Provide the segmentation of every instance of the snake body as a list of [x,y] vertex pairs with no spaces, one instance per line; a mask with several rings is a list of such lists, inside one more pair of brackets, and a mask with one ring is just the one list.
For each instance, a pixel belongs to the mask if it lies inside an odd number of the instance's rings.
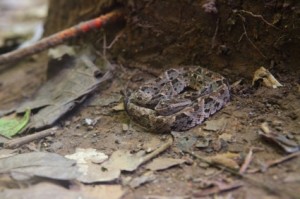
[[222,108],[230,99],[229,87],[226,79],[221,75],[204,68],[197,66],[189,66],[176,69],[170,69],[166,71],[158,77],[146,82],[135,91],[131,92],[125,99],[125,108],[130,117],[136,122],[150,130],[159,132],[184,131],[202,123],[204,120],[212,115]]

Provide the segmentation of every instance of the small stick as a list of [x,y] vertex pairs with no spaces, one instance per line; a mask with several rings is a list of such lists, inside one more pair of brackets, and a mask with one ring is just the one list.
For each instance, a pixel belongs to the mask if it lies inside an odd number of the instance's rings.
[[279,187],[269,185],[263,182],[256,180],[256,179],[249,176],[247,176],[236,171],[232,169],[216,163],[214,163],[208,159],[195,154],[196,153],[186,150],[183,152],[185,152],[200,160],[201,161],[206,163],[210,165],[211,166],[218,168],[230,173],[235,176],[239,177],[246,180],[253,185],[258,187],[263,188],[267,191],[271,193],[276,194],[282,196],[289,196],[290,198],[297,199],[300,197],[296,196],[295,197],[295,193],[287,191],[288,190],[283,190]]
[[55,34],[45,38],[30,46],[23,48],[4,54],[0,56],[0,64],[2,64],[16,61],[31,55],[41,52],[45,50],[63,43],[64,42],[85,33],[95,29],[99,29],[104,27],[108,24],[113,23],[123,18],[123,14],[120,10],[116,10],[106,14],[102,15],[97,18],[84,22],[72,27],[59,32]]
[[167,142],[154,151],[147,155],[143,157],[142,164],[150,160],[166,150],[167,149],[173,144],[173,138],[169,138]]
[[253,151],[251,147],[246,157],[244,162],[239,171],[240,174],[244,174],[247,169],[253,158]]
[[4,143],[4,147],[7,148],[13,149],[28,143],[32,141],[36,140],[52,135],[54,135],[56,130],[57,130],[57,127],[55,127],[41,131],[40,132],[29,135],[11,140]]
[[[297,157],[300,156],[300,150],[299,152],[293,153],[288,155],[275,160],[269,162],[264,165],[264,169],[270,168],[271,167],[282,163],[286,161]],[[258,169],[254,169],[250,171],[247,172],[249,173],[255,173],[261,171],[261,168],[256,168]]]
[[216,24],[216,26],[214,34],[212,38],[211,49],[214,49],[216,44],[214,43],[216,43],[216,39],[218,32],[219,28],[220,18],[218,18]]

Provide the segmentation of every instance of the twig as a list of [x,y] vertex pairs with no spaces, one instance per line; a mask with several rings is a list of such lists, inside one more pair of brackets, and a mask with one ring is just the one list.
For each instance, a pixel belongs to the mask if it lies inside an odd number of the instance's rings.
[[105,48],[107,49],[111,49],[113,45],[117,42],[119,38],[123,35],[124,31],[125,30],[121,30],[115,37],[111,43]]
[[31,55],[41,52],[45,50],[63,43],[64,42],[92,30],[102,28],[109,24],[113,23],[123,18],[123,14],[121,10],[117,10],[106,14],[99,17],[79,24],[70,28],[66,29],[51,36],[45,38],[30,46],[7,53],[0,56],[0,64],[2,64],[16,61]]
[[242,35],[240,37],[238,41],[240,42],[243,37],[244,36],[245,36],[252,46],[258,51],[260,55],[266,59],[267,58],[259,49],[252,41],[249,37],[246,30],[244,22],[244,18],[239,14],[237,14],[241,17],[242,21],[242,26],[244,31]]
[[47,129],[43,131],[33,134],[25,136],[20,138],[16,138],[12,140],[8,141],[4,143],[4,147],[7,148],[13,149],[25,144],[26,144],[32,141],[46,137],[52,135],[54,135],[57,129],[56,127],[52,127],[54,128]]
[[[264,170],[271,167],[282,163],[286,161],[297,157],[300,156],[300,150],[299,152],[293,153],[288,155],[275,160],[269,162],[264,165],[264,169],[263,169]],[[255,173],[261,171],[263,170],[261,169],[262,168],[256,168],[258,169],[254,169],[247,172],[250,173]]]
[[107,46],[107,44],[106,35],[104,31],[103,40],[103,50],[102,54],[99,52],[96,53],[98,54],[102,57],[105,57],[106,59],[106,51],[107,49],[111,49],[113,45],[117,42],[119,38],[123,35],[124,31],[125,30],[121,30],[114,38],[112,42]]
[[260,19],[265,23],[270,26],[278,30],[282,30],[281,29],[277,27],[270,23],[266,20],[264,18],[262,15],[258,15],[253,13],[249,11],[243,10],[238,10],[239,12],[248,14],[255,18],[259,18]]
[[247,169],[253,158],[253,151],[251,147],[246,157],[244,162],[239,171],[240,174],[244,174]]
[[209,159],[199,156],[192,152],[187,150],[183,151],[185,152],[200,160],[201,161],[206,163],[210,165],[211,166],[221,169],[227,172],[231,173],[231,174],[244,179],[246,180],[253,185],[260,188],[263,188],[270,193],[279,195],[284,196],[289,196],[289,197],[294,199],[298,199],[298,196],[294,195],[296,194],[292,192],[290,192],[279,187],[271,186],[263,182],[257,180],[249,176],[247,176],[236,171],[232,169],[219,164],[211,161]]
[[170,147],[173,143],[173,138],[171,138],[173,137],[169,138],[167,142],[163,145],[161,146],[157,149],[151,153],[143,157],[142,164],[157,156],[158,155],[163,152]]

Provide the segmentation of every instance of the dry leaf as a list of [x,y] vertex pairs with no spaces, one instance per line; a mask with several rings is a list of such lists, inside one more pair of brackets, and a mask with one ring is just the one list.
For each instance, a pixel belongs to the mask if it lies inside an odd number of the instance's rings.
[[75,164],[75,161],[64,158],[64,157],[54,153],[38,152],[32,152],[28,153],[20,154],[10,157],[0,159],[0,173],[10,173],[13,178],[19,180],[28,180],[37,176],[40,177],[49,178],[59,180],[71,180],[76,179],[79,175],[78,169]]
[[133,179],[129,182],[129,186],[132,188],[136,188],[142,185],[152,181],[155,180],[156,177],[155,176],[152,171],[151,172],[147,172],[145,173],[141,176],[137,177]]
[[273,88],[277,88],[283,86],[283,85],[279,83],[277,79],[265,68],[264,67],[260,67],[259,69],[255,71],[254,76],[252,81],[252,85],[254,85],[258,80],[262,80],[263,81],[263,85],[267,87]]
[[238,163],[235,161],[240,158],[240,155],[236,153],[232,153],[228,152],[229,153],[218,154],[214,156],[208,158],[211,160],[211,161],[222,165],[226,167],[234,169],[238,169],[239,167]]
[[124,103],[122,102],[117,105],[111,108],[115,111],[121,111],[125,110]]
[[[120,174],[120,170],[118,169],[112,168],[108,168],[103,170],[103,166],[99,165],[99,164],[108,159],[108,156],[103,153],[100,152],[90,148],[89,149],[85,149],[77,148],[75,153],[70,155],[66,155],[67,158],[72,159],[77,161],[77,164],[79,168],[79,172],[81,173],[81,176],[77,178],[80,181],[85,183],[104,182],[112,181],[118,178]],[[97,164],[93,163],[97,161]]]
[[145,167],[148,169],[154,171],[162,170],[167,169],[174,166],[181,164],[185,162],[185,160],[181,159],[165,158],[156,158]]

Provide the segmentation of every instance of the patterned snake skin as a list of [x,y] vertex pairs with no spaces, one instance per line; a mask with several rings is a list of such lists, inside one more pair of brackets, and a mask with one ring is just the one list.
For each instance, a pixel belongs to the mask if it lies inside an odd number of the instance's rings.
[[177,69],[170,69],[166,71],[158,77],[147,82],[138,89],[127,96],[125,100],[125,108],[130,117],[136,122],[150,130],[155,131],[160,133],[174,131],[184,131],[202,123],[207,118],[222,108],[230,99],[229,87],[225,78],[219,74],[198,66],[189,66]]

